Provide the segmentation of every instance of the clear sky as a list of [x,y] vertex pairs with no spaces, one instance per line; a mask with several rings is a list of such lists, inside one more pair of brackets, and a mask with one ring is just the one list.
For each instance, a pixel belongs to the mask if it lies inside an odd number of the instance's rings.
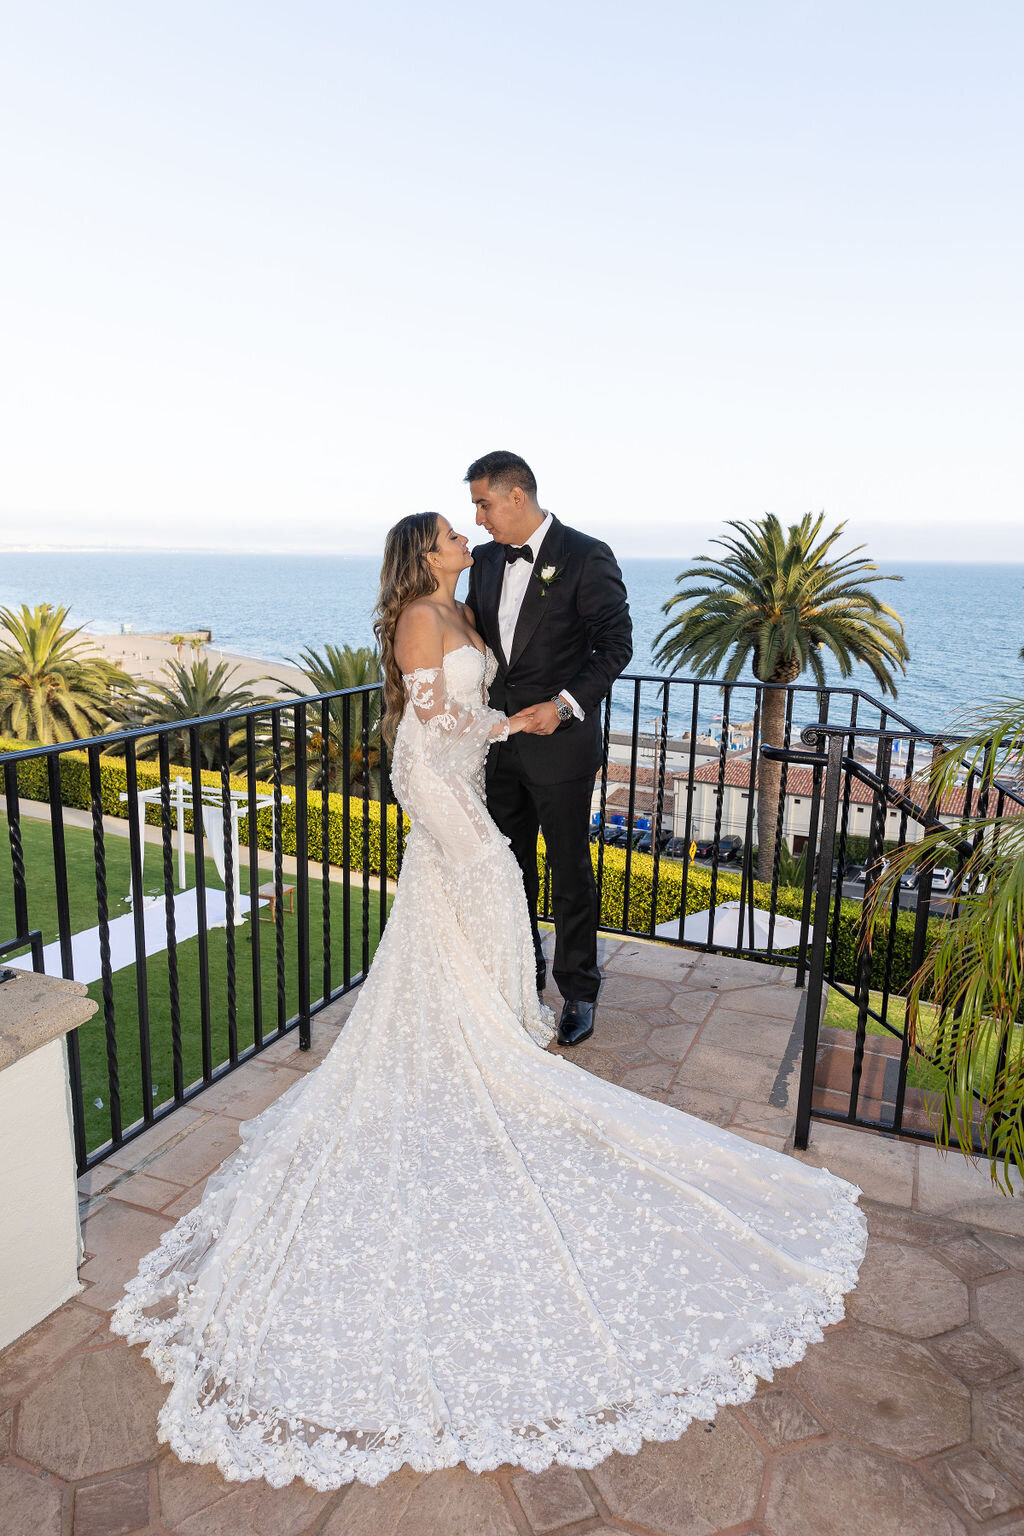
[[881,557],[1024,559],[1022,496],[1024,197],[1024,7],[1016,0],[723,0],[364,3],[33,2],[5,6],[0,84],[0,544],[284,548],[373,552],[396,517],[432,506],[468,528],[467,462],[494,447],[514,448],[535,466],[543,505],[629,554],[694,554],[727,518],[826,510]]

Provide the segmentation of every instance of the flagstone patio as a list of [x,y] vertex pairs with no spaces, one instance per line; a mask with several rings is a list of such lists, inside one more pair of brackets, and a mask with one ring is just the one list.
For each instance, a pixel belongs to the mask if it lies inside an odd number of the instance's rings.
[[[457,1470],[421,1476],[404,1469],[374,1490],[355,1484],[332,1494],[224,1482],[213,1469],[182,1465],[156,1441],[155,1416],[165,1391],[140,1353],[109,1334],[106,1320],[124,1282],[164,1229],[199,1199],[207,1175],[238,1143],[238,1127],[321,1059],[345,1023],[351,997],[314,1020],[314,1050],[300,1055],[296,1040],[282,1041],[81,1179],[86,1253],[82,1292],[0,1355],[0,1531],[5,1536],[566,1536],[888,1536],[1019,1536],[1024,1529],[1024,1201],[995,1193],[985,1172],[926,1148],[816,1122],[806,1159],[860,1183],[872,1239],[846,1319],[745,1406],[721,1411],[712,1425],[694,1424],[680,1441],[613,1458],[586,1474],[559,1467],[534,1476],[510,1467],[479,1477]],[[792,972],[638,942],[603,941],[605,981],[595,1038],[572,1053],[580,1066],[782,1151],[790,1150],[799,1048],[798,1006]]]

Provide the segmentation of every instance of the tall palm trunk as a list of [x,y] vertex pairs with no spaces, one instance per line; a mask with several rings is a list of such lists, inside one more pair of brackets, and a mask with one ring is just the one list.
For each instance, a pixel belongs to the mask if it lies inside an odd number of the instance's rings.
[[[765,882],[771,881],[774,863],[781,791],[782,764],[761,757],[757,764],[758,806],[758,878]],[[780,688],[766,688],[762,690],[761,739],[763,745],[782,747],[784,740],[787,694]],[[780,660],[768,681],[778,684],[792,684],[800,673],[799,663],[794,656]]]

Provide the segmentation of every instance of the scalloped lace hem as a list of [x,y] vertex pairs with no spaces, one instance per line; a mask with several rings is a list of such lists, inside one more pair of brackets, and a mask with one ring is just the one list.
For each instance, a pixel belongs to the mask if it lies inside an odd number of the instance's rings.
[[542,1047],[546,1047],[554,1041],[557,1033],[557,1027],[553,1011],[546,1004],[539,1004],[536,1016],[524,1017],[523,1026],[525,1031],[534,1042]]
[[578,1469],[593,1468],[613,1453],[636,1454],[645,1441],[665,1442],[680,1438],[694,1420],[712,1421],[719,1407],[743,1403],[755,1396],[758,1380],[772,1381],[774,1371],[800,1362],[809,1344],[821,1341],[823,1328],[844,1318],[844,1296],[854,1288],[866,1245],[866,1222],[856,1203],[862,1190],[834,1175],[835,1196],[830,1213],[836,1235],[821,1260],[826,1272],[818,1284],[794,1286],[790,1293],[799,1310],[709,1372],[695,1388],[645,1393],[630,1402],[586,1410],[539,1425],[519,1426],[487,1421],[440,1427],[416,1424],[355,1436],[325,1429],[283,1410],[251,1410],[241,1423],[225,1397],[204,1397],[195,1385],[198,1364],[193,1349],[168,1342],[180,1319],[144,1317],[142,1308],[168,1301],[174,1276],[167,1274],[167,1258],[186,1245],[195,1228],[198,1209],[182,1219],[145,1260],[112,1314],[110,1329],[133,1344],[141,1343],[160,1380],[174,1387],[158,1416],[158,1437],[183,1462],[215,1465],[228,1482],[263,1478],[272,1488],[284,1487],[298,1477],[316,1491],[328,1491],[355,1481],[374,1487],[407,1463],[416,1472],[440,1471],[462,1464],[477,1474],[510,1464],[536,1474],[556,1463]]

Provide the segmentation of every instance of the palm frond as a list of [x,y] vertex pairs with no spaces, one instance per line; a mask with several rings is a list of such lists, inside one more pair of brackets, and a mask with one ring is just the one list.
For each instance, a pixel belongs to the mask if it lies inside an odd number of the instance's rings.
[[943,923],[911,985],[908,1011],[912,1044],[917,1047],[921,1000],[929,1000],[938,1010],[938,1026],[931,1053],[946,1079],[937,1132],[938,1144],[969,1147],[976,1127],[995,1182],[1008,1191],[1012,1186],[1012,1169],[1024,1176],[1024,806],[1020,806],[1020,756],[1024,738],[1024,700],[1006,700],[966,718],[973,727],[967,737],[936,756],[925,777],[911,790],[918,801],[933,797],[938,804],[973,768],[983,793],[997,788],[1003,775],[1013,777],[1017,792],[999,814],[978,815],[961,827],[934,827],[920,841],[894,853],[870,898],[867,914],[872,934],[881,930],[898,883],[909,867],[952,861],[956,867],[958,901],[954,916]]

